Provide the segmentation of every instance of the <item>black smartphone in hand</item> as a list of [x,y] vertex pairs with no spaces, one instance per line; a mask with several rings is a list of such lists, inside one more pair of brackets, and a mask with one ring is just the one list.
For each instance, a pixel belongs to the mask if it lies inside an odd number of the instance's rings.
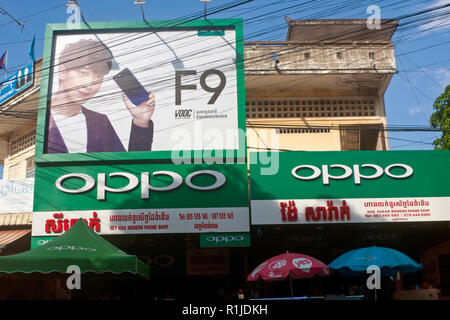
[[127,67],[125,69],[116,74],[113,78],[114,80],[125,94],[132,103],[136,105],[139,105],[148,99],[148,93],[146,90],[137,79],[131,71]]

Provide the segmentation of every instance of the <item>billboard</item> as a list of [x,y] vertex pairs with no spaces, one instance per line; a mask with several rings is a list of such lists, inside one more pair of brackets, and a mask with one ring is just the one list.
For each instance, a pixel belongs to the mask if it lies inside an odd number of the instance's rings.
[[[102,159],[113,157],[130,159],[133,151],[147,152],[144,157],[171,159],[175,157],[184,158],[194,156],[190,151],[208,150],[206,158],[212,156],[235,156],[239,153],[245,159],[245,105],[242,56],[243,50],[241,20],[181,21],[165,21],[122,23],[92,23],[89,28],[69,29],[64,25],[48,25],[44,70],[49,76],[43,75],[44,82],[42,87],[38,129],[44,138],[37,150],[37,161],[65,161],[91,159],[98,153],[116,153],[131,152],[127,155],[98,155]],[[75,158],[69,155],[80,155]]]
[[2,81],[0,95],[0,104],[1,104],[8,100],[32,85],[34,81],[34,65],[35,64],[31,63],[21,68],[20,69],[5,79],[5,81]]
[[261,163],[259,153],[250,153],[251,201],[252,213],[251,220],[253,225],[339,223],[360,223],[432,221],[450,221],[448,209],[450,205],[450,151],[434,151],[349,151],[327,152],[279,152],[279,171],[271,176],[263,173],[267,163]]
[[[101,234],[121,235],[130,234],[228,232],[249,232],[248,179],[246,162],[244,81],[242,23],[239,18],[195,21],[151,21],[92,23],[74,29],[63,24],[47,25],[37,129],[35,184],[32,237],[51,237],[60,235],[69,229],[77,219],[84,219],[93,230]],[[233,161],[225,163],[213,159],[226,159]]]

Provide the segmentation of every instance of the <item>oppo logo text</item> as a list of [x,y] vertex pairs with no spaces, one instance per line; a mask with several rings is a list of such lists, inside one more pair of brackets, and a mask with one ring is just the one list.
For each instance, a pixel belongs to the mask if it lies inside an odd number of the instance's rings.
[[[172,182],[169,186],[157,187],[150,185],[150,176],[149,172],[141,172],[140,180],[135,175],[125,172],[114,172],[108,174],[108,178],[119,177],[127,178],[128,182],[126,186],[119,188],[113,188],[107,185],[106,173],[98,173],[96,182],[94,178],[89,175],[81,173],[72,173],[64,175],[58,178],[55,183],[56,187],[63,192],[71,194],[78,194],[91,191],[97,183],[97,200],[105,200],[106,192],[117,193],[127,192],[135,189],[141,183],[141,199],[149,199],[150,195],[150,191],[157,191],[161,192],[174,190],[183,184],[183,179],[181,175],[177,173],[169,171],[156,171],[152,173],[153,177],[166,175],[172,178]],[[188,187],[195,190],[206,191],[213,190],[219,188],[225,184],[226,178],[222,173],[212,170],[198,170],[187,175],[184,181]],[[192,181],[195,177],[201,175],[209,175],[215,177],[215,182],[208,186],[201,186],[195,185]],[[84,180],[84,185],[77,189],[69,189],[62,186],[64,181],[75,178]]]
[[240,241],[244,241],[244,236],[209,236],[205,239],[209,242],[213,242],[217,243],[222,242],[228,243],[229,242]]
[[67,245],[65,246],[61,246],[51,247],[47,248],[47,250],[52,251],[60,251],[64,250],[77,251],[96,251],[96,249],[94,248],[86,248],[79,246],[71,245]]
[[[332,165],[322,165],[321,169],[312,165],[301,165],[292,169],[291,174],[297,179],[306,181],[313,180],[321,176],[322,176],[323,184],[328,186],[330,183],[330,179],[335,180],[343,180],[348,178],[353,175],[355,184],[357,185],[361,184],[361,179],[373,180],[379,178],[384,174],[393,179],[404,179],[410,177],[413,173],[413,169],[411,166],[404,164],[392,164],[383,169],[380,165],[371,164],[353,165],[353,168],[340,164],[334,164]],[[371,175],[365,175],[360,172],[360,168],[370,168],[376,171]],[[297,173],[305,168],[313,171],[311,175],[307,176],[302,176]],[[329,172],[336,168],[343,169],[344,173],[340,175],[334,175]],[[401,174],[394,174],[390,171],[394,168],[401,168],[405,171]]]

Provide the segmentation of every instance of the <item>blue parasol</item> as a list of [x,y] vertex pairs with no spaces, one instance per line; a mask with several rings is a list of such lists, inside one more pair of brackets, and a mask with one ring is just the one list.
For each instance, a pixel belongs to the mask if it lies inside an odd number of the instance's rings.
[[373,246],[352,250],[343,254],[337,258],[328,265],[330,269],[337,271],[344,276],[357,276],[366,271],[370,265],[377,265],[381,271],[381,275],[386,277],[393,276],[398,272],[405,274],[416,272],[423,269],[423,265],[417,263],[406,255],[396,250],[390,248]]

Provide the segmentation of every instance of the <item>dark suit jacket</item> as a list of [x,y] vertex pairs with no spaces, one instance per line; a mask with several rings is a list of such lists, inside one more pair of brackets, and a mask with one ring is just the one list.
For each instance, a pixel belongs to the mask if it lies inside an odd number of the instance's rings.
[[[127,151],[124,147],[106,115],[96,112],[90,110],[82,107],[82,111],[86,118],[87,132],[87,152],[120,152]],[[153,123],[151,120],[148,128],[142,128],[132,124],[128,149],[128,151],[150,151],[153,139]],[[51,114],[50,114],[47,143],[47,153],[68,153],[68,150],[59,130]]]

